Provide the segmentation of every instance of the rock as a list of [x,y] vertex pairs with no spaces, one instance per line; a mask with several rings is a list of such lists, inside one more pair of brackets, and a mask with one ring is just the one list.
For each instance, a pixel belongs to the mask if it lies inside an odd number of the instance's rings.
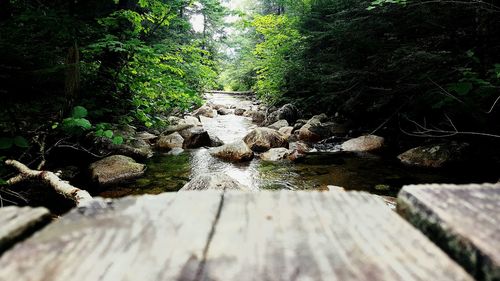
[[399,155],[398,158],[402,163],[413,166],[426,167],[438,168],[459,162],[464,158],[469,145],[466,143],[460,143],[453,142],[449,143],[422,146],[411,149]]
[[260,152],[264,152],[272,148],[287,147],[288,143],[282,134],[275,130],[268,128],[260,127],[253,130],[244,137],[244,141],[253,151]]
[[382,148],[384,144],[384,138],[378,136],[372,135],[366,135],[346,141],[346,142],[342,143],[341,148],[342,150],[352,152],[367,152],[374,151],[378,150]]
[[156,140],[157,138],[158,140],[158,136],[145,131],[143,132],[138,132],[135,137],[137,139],[141,139],[147,142],[151,142]]
[[260,155],[260,158],[265,161],[278,161],[286,159],[291,153],[291,151],[285,148],[273,148]]
[[169,125],[176,125],[183,119],[176,116],[169,116],[168,118],[167,116],[167,121]]
[[261,111],[257,110],[247,110],[243,115],[247,117],[250,117],[254,123],[261,124],[265,121],[265,113]]
[[288,127],[289,125],[288,121],[283,119],[284,120],[280,120],[268,126],[270,128],[276,130],[278,130],[284,127]]
[[203,116],[209,118],[214,118],[218,112],[214,110],[214,109],[207,105],[205,105],[193,112],[193,116],[200,117],[198,116]]
[[158,149],[165,150],[169,150],[175,148],[181,148],[183,147],[184,139],[178,132],[176,132],[169,135],[160,137],[156,144]]
[[101,185],[106,185],[118,183],[124,181],[138,177],[143,176],[145,169],[145,165],[137,163],[131,158],[126,156],[120,155],[113,155],[115,156],[110,156],[96,162],[90,165],[90,170],[92,177],[92,179]]
[[316,142],[329,137],[333,134],[335,123],[330,122],[324,123],[328,118],[326,114],[314,115],[305,125],[303,125],[299,130],[299,134],[298,136],[301,141],[312,142]]
[[233,162],[240,162],[249,161],[253,159],[254,154],[252,150],[246,145],[246,143],[240,140],[236,142],[224,145],[220,147],[215,148],[210,151],[210,154],[215,157],[228,161]]
[[210,147],[218,147],[224,145],[224,143],[221,139],[216,136],[210,136],[210,138],[211,142]]
[[327,185],[327,187],[328,191],[339,192],[346,192],[345,188],[343,187],[332,185]]
[[197,148],[205,146],[210,146],[211,144],[211,140],[209,134],[202,128],[198,127],[194,127],[179,132],[180,134],[184,139],[183,148]]
[[237,108],[234,110],[234,114],[238,116],[241,116],[245,113],[246,109],[241,108]]
[[307,124],[308,120],[302,119],[298,119],[295,123],[293,127],[295,129],[293,130],[298,130],[303,126],[306,124]]
[[225,108],[221,108],[217,110],[217,113],[220,115],[228,115],[232,113],[233,113],[233,111],[229,109]]
[[310,151],[311,147],[306,144],[306,143],[298,141],[299,142],[294,142],[290,143],[289,147],[291,152],[287,158],[291,161],[298,161],[306,157],[306,153]]
[[222,173],[215,173],[213,174],[204,174],[197,176],[194,178],[182,188],[181,187],[180,191],[206,190],[250,190],[247,186],[243,185],[226,174]]
[[116,154],[128,156],[140,160],[147,159],[153,156],[153,151],[149,143],[141,139],[132,139],[122,144],[114,144],[112,140],[108,138],[102,137],[96,137],[94,140],[95,145],[99,153],[103,155],[108,154]]
[[176,124],[169,125],[165,130],[163,133],[164,135],[168,135],[172,133],[177,132],[188,129],[194,127],[202,126],[201,122],[195,117],[191,116],[187,116],[183,119],[178,120]]
[[287,126],[288,127],[283,127],[278,130],[282,135],[283,133],[284,138],[288,140],[292,134],[294,129],[293,127]]
[[266,119],[266,124],[271,124],[278,121],[283,119],[292,124],[300,117],[298,109],[293,105],[291,104],[285,104],[280,108],[273,112],[269,114],[268,115]]

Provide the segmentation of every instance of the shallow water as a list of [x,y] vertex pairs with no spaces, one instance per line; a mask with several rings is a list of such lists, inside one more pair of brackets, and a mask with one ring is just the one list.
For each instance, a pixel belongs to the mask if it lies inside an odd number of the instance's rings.
[[[255,159],[251,162],[236,164],[225,162],[211,156],[206,148],[188,150],[177,156],[164,154],[155,156],[146,163],[148,168],[145,177],[136,180],[107,190],[98,195],[106,197],[119,197],[134,194],[154,194],[177,191],[192,178],[199,174],[217,172],[222,172],[230,176],[254,190],[265,189],[280,189],[299,190],[326,189],[327,185],[341,186],[348,190],[363,190],[377,194],[394,196],[403,185],[421,183],[465,183],[489,181],[488,175],[479,171],[450,171],[409,168],[400,164],[394,156],[384,156],[371,154],[319,153],[315,155],[308,156],[303,163],[278,162],[272,163]],[[213,118],[202,118],[202,124],[209,134],[218,137],[226,143],[241,139],[255,126],[249,118],[230,114]],[[233,96],[225,94],[208,95],[208,100],[214,104],[235,105],[239,107],[250,107],[252,103],[239,96]]]

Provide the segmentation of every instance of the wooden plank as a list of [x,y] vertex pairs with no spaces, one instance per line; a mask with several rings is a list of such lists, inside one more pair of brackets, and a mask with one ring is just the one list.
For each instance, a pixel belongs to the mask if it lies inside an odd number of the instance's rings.
[[364,193],[350,192],[262,192],[258,193],[225,193],[222,211],[209,247],[207,259],[197,280],[236,280],[240,281],[253,280],[259,281],[272,280],[402,280],[473,280],[467,273],[423,235],[387,207],[381,199]]
[[432,240],[463,266],[479,280],[500,280],[500,183],[495,184],[471,185],[439,185],[435,184],[411,186],[404,187],[398,196],[398,211],[406,218],[425,233]]
[[0,280],[48,280],[52,281],[83,280],[95,281],[100,280],[192,280],[198,271],[204,255],[205,248],[220,207],[221,194],[217,192],[196,193],[192,191],[174,194],[164,194],[157,196],[146,196],[115,201],[110,205],[82,214],[76,210],[55,223],[50,225],[23,243],[17,245],[0,258]]
[[44,208],[37,208],[10,206],[8,207],[0,208],[0,254],[15,243],[25,238],[31,234],[36,230],[42,227],[50,221],[50,214],[48,210]]

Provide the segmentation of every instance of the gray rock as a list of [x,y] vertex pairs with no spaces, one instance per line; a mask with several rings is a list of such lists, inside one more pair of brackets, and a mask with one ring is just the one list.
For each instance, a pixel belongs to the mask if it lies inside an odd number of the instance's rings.
[[341,149],[345,151],[354,152],[369,152],[379,150],[383,147],[384,143],[384,138],[378,136],[372,135],[363,136],[349,140],[345,142],[341,145]]
[[460,143],[453,142],[449,143],[422,146],[411,149],[399,155],[398,158],[402,163],[413,166],[436,168],[442,167],[462,161],[465,157],[469,146],[467,143]]
[[209,134],[203,128],[199,127],[194,127],[179,132],[179,133],[184,139],[183,148],[197,148],[205,146],[210,146],[211,144],[211,140]]
[[220,115],[229,115],[233,113],[233,111],[229,109],[225,108],[221,108],[217,110],[217,113]]
[[242,108],[237,108],[234,110],[234,114],[238,116],[242,116],[246,111],[246,109]]
[[294,129],[294,128],[289,126],[287,127],[283,127],[278,130],[282,135],[283,133],[284,138],[288,140],[292,134]]
[[180,191],[206,190],[240,190],[244,191],[246,190],[250,190],[248,187],[240,183],[226,174],[222,173],[216,173],[212,174],[205,174],[197,176],[184,186]]
[[90,165],[90,170],[93,180],[101,185],[106,185],[118,183],[124,181],[138,177],[143,176],[145,169],[145,165],[137,163],[131,158],[126,156],[120,155],[113,155],[115,156],[110,156],[96,162]]
[[300,116],[299,111],[293,104],[285,104],[285,105],[273,112],[268,114],[268,115],[266,119],[266,124],[271,124],[278,121],[284,119],[285,121],[286,119],[289,124],[293,124]]
[[169,150],[175,148],[183,148],[184,138],[177,132],[165,136],[161,136],[157,142],[156,144],[158,149],[163,150]]
[[216,136],[210,136],[210,138],[211,142],[210,147],[218,147],[224,145],[224,143],[221,139]]
[[286,159],[291,153],[291,151],[285,148],[273,148],[260,155],[260,158],[265,161],[280,161]]
[[289,125],[288,121],[283,119],[283,120],[276,121],[276,122],[268,126],[270,128],[276,130],[278,130],[284,127],[288,127]]
[[194,112],[193,111],[193,116],[200,117],[198,116],[203,116],[209,118],[214,118],[218,112],[211,107],[207,105],[205,105],[201,107]]
[[246,144],[246,143],[240,140],[236,142],[224,145],[210,150],[210,154],[215,157],[228,161],[233,162],[238,162],[251,161],[254,156],[253,152]]
[[357,138],[351,139],[341,144],[341,149],[345,151],[358,152],[366,152],[373,151],[381,149],[384,145],[384,138],[379,136],[372,135],[362,136]]
[[264,152],[272,148],[283,147],[287,147],[288,143],[282,134],[275,130],[268,128],[260,127],[253,130],[244,137],[244,141],[253,151],[260,152]]

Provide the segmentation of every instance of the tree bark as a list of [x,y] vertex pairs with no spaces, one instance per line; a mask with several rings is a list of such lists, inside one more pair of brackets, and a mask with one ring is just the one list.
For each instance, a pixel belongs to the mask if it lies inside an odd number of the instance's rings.
[[90,194],[86,191],[78,188],[71,185],[67,182],[60,179],[55,173],[48,171],[42,171],[32,170],[25,165],[15,160],[5,160],[6,165],[11,166],[17,169],[20,174],[8,180],[7,183],[8,185],[12,185],[28,180],[32,180],[34,179],[39,180],[53,187],[56,192],[74,201],[77,207],[87,207],[94,200]]

